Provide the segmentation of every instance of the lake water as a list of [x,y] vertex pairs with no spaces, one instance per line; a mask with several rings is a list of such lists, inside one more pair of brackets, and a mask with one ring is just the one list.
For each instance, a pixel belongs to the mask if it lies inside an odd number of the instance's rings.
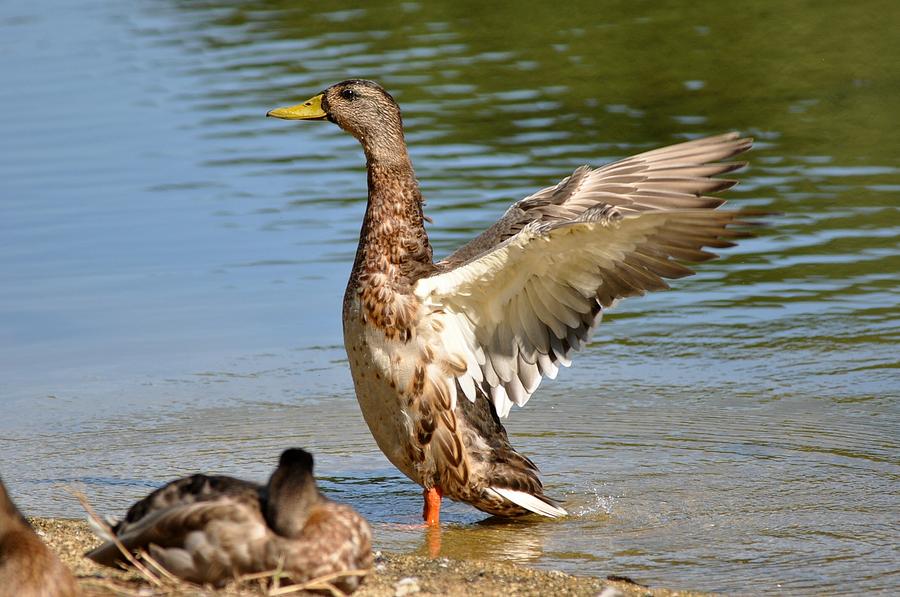
[[264,119],[267,109],[305,99],[334,81],[359,76],[380,80],[400,101],[440,256],[490,224],[510,202],[558,180],[582,163],[597,164],[686,138],[738,129],[758,139],[731,205],[783,212],[770,227],[664,292],[620,303],[580,358],[508,420],[513,443],[542,467],[549,494],[562,497],[573,516],[559,521],[483,523],[481,513],[459,503],[446,506],[442,554],[507,560],[585,574],[626,574],[651,585],[729,592],[816,594],[848,589],[891,592],[900,589],[900,372],[898,368],[900,257],[899,35],[897,3],[746,2],[735,12],[725,3],[658,4],[606,2],[487,4],[467,1],[417,3],[155,2],[5,2],[0,9],[0,368],[0,471],[24,512],[41,516],[81,516],[80,508],[61,486],[80,483],[101,512],[122,513],[130,502],[166,480],[202,469],[265,480],[282,448],[298,444],[315,452],[322,485],[329,495],[353,503],[374,523],[377,549],[427,553],[419,489],[393,469],[376,448],[358,411],[342,347],[340,302],[364,209],[364,160],[355,140],[328,123],[289,123]]

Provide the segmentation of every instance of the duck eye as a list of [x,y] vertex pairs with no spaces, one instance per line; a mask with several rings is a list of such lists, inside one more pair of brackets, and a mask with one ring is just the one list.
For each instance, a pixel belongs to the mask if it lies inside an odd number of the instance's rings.
[[356,93],[351,89],[348,88],[341,90],[340,95],[343,99],[350,100],[351,100],[355,99],[356,95]]

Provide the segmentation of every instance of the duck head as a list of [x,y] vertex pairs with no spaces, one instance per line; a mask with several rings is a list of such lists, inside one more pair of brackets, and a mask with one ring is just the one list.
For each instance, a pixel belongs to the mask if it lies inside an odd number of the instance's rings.
[[289,120],[329,120],[354,136],[363,146],[367,159],[385,163],[399,159],[408,160],[399,106],[390,94],[375,82],[362,79],[351,79],[334,84],[306,101],[296,105],[270,110],[266,116]]
[[313,474],[313,458],[311,454],[299,448],[294,448],[283,451],[278,466],[270,478],[267,486],[266,515],[267,524],[278,534],[285,537],[296,537],[300,535],[309,517],[311,507],[321,499]]

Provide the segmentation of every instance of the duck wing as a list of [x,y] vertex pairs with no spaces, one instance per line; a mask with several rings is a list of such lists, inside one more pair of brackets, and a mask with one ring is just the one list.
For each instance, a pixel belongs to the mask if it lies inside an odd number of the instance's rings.
[[601,204],[607,204],[638,211],[678,208],[714,208],[724,203],[722,199],[703,195],[724,190],[734,185],[734,180],[711,178],[742,168],[745,162],[718,162],[746,151],[752,144],[752,139],[740,137],[738,133],[733,132],[717,136],[708,137],[657,149],[619,160],[595,169],[584,165],[554,186],[545,188],[513,204],[498,221],[477,237],[435,265],[443,270],[452,269],[476,258],[522,230],[527,225],[535,221],[545,223],[573,220],[587,210]]
[[172,481],[154,491],[131,506],[124,519],[112,528],[118,534],[151,513],[181,505],[185,505],[227,497],[251,508],[261,509],[260,503],[264,500],[265,488],[259,484],[227,476],[219,475],[196,474]]
[[[116,536],[126,549],[133,552],[144,549],[171,572],[183,579],[193,582],[218,584],[232,578],[237,574],[254,569],[254,558],[262,560],[261,548],[269,534],[266,523],[259,510],[227,496],[221,496],[214,499],[153,510]],[[87,553],[87,557],[100,564],[113,567],[126,561],[114,542],[108,541]]]
[[683,262],[701,262],[717,256],[703,249],[731,247],[734,239],[750,236],[741,226],[749,225],[738,212],[716,210],[724,200],[703,195],[729,188],[736,182],[712,177],[742,167],[741,163],[718,163],[749,148],[752,141],[732,133],[653,150],[597,169],[582,166],[566,179],[513,205],[494,226],[440,263],[437,274],[417,280],[413,291],[428,311],[440,320],[439,332],[449,360],[465,364],[456,378],[467,399],[475,401],[478,387],[491,398],[499,416],[506,416],[513,403],[524,406],[544,376],[554,378],[560,366],[569,366],[571,355],[588,341],[604,310],[619,299],[669,287],[665,281],[694,273]]

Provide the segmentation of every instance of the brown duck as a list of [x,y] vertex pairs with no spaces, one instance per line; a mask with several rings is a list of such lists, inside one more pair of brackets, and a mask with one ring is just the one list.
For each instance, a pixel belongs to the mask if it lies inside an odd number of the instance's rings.
[[[113,528],[115,535],[128,550],[136,551],[142,548],[173,574],[190,582],[220,586],[240,575],[280,569],[294,584],[342,572],[370,569],[372,565],[371,532],[368,523],[351,507],[330,501],[320,494],[313,476],[313,457],[307,452],[297,448],[287,450],[281,455],[278,466],[265,486],[231,477],[197,474],[168,483],[133,505],[124,519]],[[107,542],[85,555],[98,563],[113,567],[125,563],[124,557],[108,536]],[[359,575],[347,575],[330,582],[346,593],[354,591],[363,580]]]
[[41,540],[30,525],[18,510],[8,494],[5,486],[0,479],[0,596],[21,597],[73,597],[81,595],[80,589],[71,573],[59,559]]
[[494,515],[513,516],[534,513],[557,518],[567,513],[544,493],[535,463],[512,448],[501,422],[513,404],[524,405],[544,377],[552,378],[589,339],[602,315],[618,299],[668,287],[664,278],[679,278],[694,273],[683,264],[716,257],[703,247],[728,247],[745,233],[731,227],[743,224],[736,212],[715,210],[725,201],[705,195],[729,188],[736,182],[712,177],[741,168],[742,163],[719,162],[749,149],[751,141],[734,133],[691,141],[637,155],[594,169],[583,165],[565,179],[513,204],[493,227],[436,264],[424,226],[423,201],[405,143],[399,106],[385,90],[370,80],[348,80],[335,84],[303,103],[270,111],[267,116],[292,120],[330,120],[360,141],[367,159],[368,201],[357,252],[343,303],[344,337],[357,396],[364,417],[379,447],[393,464],[425,489],[425,520],[437,524],[442,494]]

